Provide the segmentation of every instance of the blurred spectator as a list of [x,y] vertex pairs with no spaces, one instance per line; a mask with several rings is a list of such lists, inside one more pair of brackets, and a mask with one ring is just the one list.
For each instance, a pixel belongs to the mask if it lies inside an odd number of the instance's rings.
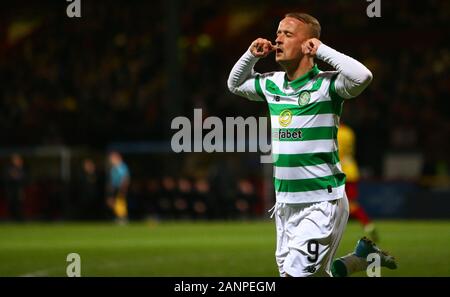
[[236,213],[238,218],[242,218],[247,219],[252,217],[254,213],[254,208],[257,201],[257,198],[253,184],[247,179],[239,179],[237,186],[237,193],[235,203],[235,207]]
[[24,194],[24,190],[26,182],[26,175],[24,167],[24,163],[23,159],[21,155],[14,153],[10,158],[10,162],[6,168],[5,175],[5,187],[6,195],[9,211],[10,218],[16,221],[22,221],[24,218],[23,210]]
[[216,206],[212,198],[213,198],[210,192],[210,188],[209,184],[207,180],[203,178],[200,178],[195,181],[195,191],[193,197],[193,206],[192,204],[193,212],[193,219],[202,219],[213,218],[217,213]]
[[76,203],[77,205],[78,213],[77,217],[80,219],[91,220],[97,219],[101,217],[100,212],[102,208],[99,202],[101,198],[101,187],[103,186],[101,178],[96,165],[92,159],[87,158],[83,160],[82,167],[82,171],[79,179],[79,183],[77,189],[76,188],[78,194]]
[[228,219],[233,217],[234,209],[234,203],[235,199],[236,191],[235,187],[229,185],[234,185],[236,182],[235,172],[230,159],[221,159],[212,165],[210,173],[211,192],[215,194],[215,201],[217,201],[217,208],[220,210],[218,218],[223,219]]
[[191,183],[188,178],[184,177],[180,177],[178,181],[178,188],[175,195],[173,199],[173,206],[175,218],[180,219],[188,219],[192,216],[191,209],[191,203],[193,199],[192,194],[192,187]]
[[129,191],[127,197],[127,201],[128,217],[130,220],[134,220],[141,219],[145,214],[144,191],[144,184],[142,180],[138,180],[134,178],[129,187]]
[[422,177],[420,181],[421,185],[425,187],[440,190],[450,190],[450,158],[448,155],[448,153],[441,148],[436,151],[428,152],[425,156],[425,158],[422,169]]
[[149,178],[145,183],[145,185],[143,191],[144,195],[143,196],[143,200],[145,216],[148,218],[157,217],[158,211],[158,201],[160,197],[161,193],[161,186],[157,178]]
[[162,187],[157,206],[158,215],[164,219],[173,218],[174,209],[173,208],[174,200],[176,193],[176,184],[174,178],[170,176],[164,176],[162,180]]

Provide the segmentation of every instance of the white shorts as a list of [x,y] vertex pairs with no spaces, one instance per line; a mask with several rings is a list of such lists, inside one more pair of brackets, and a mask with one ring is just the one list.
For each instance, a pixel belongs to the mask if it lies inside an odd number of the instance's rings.
[[281,277],[288,275],[293,277],[318,276],[331,276],[330,268],[333,259],[346,226],[349,214],[349,206],[345,193],[343,198],[335,200],[311,203],[293,204],[277,203],[275,206],[275,213],[277,240],[277,246],[275,256]]

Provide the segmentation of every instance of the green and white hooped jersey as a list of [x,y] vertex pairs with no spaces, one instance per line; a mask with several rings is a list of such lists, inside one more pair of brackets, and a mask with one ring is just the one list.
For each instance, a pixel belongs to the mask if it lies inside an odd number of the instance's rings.
[[343,198],[345,189],[345,175],[342,171],[338,155],[337,132],[344,99],[337,94],[333,83],[338,73],[334,71],[322,72],[315,65],[312,70],[296,80],[289,82],[285,79],[285,72],[274,72],[262,74],[257,74],[254,78],[254,86],[255,94],[249,99],[264,101],[268,103],[271,118],[272,134],[272,150],[274,165],[274,185],[277,202],[286,203],[305,203],[331,200]]

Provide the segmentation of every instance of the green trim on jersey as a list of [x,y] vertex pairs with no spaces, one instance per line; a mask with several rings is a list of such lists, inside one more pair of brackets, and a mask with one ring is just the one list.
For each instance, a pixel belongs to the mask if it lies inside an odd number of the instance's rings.
[[313,85],[311,89],[310,89],[306,91],[313,92],[314,92],[320,89],[321,86],[324,78],[322,77],[321,77],[317,79]]
[[333,152],[312,153],[296,154],[273,154],[274,164],[277,167],[292,167],[309,166],[325,164],[326,163],[336,165],[339,161],[338,150]]
[[278,87],[272,80],[268,79],[266,81],[266,91],[270,92],[271,94],[283,96],[288,96],[287,94],[281,91]]
[[280,180],[274,177],[274,186],[276,192],[302,192],[320,190],[326,190],[330,185],[333,189],[339,187],[345,184],[345,173],[338,173],[338,174],[321,177],[315,178],[306,179],[288,180]]
[[274,95],[278,95],[287,97],[292,96],[296,96],[305,91],[312,92],[319,90],[321,86],[323,81],[323,77],[319,77],[315,82],[311,88],[306,90],[301,90],[289,95],[280,90],[276,83],[269,79],[266,80],[266,91]]
[[292,116],[306,115],[329,114],[335,114],[340,115],[337,112],[335,104],[331,101],[322,101],[308,104],[301,107],[296,102],[291,104],[282,104],[268,103],[271,115],[276,116],[280,116],[284,110],[288,109],[292,112]]
[[305,85],[321,71],[318,68],[317,64],[315,64],[312,69],[308,71],[308,72],[296,79],[292,81],[288,81],[287,78],[287,74],[285,74],[284,79],[284,88],[288,88],[286,87],[289,86],[295,89],[301,88]]
[[[274,140],[283,141],[303,141],[316,140],[333,139],[337,139],[337,127],[315,127],[311,128],[272,128],[272,136]],[[300,138],[297,138],[297,135],[300,135]],[[275,136],[279,136],[276,139]],[[282,136],[284,133],[284,137]]]
[[255,89],[257,93],[261,98],[262,99],[265,101],[266,101],[266,99],[261,87],[260,81],[260,77],[258,74],[255,79]]

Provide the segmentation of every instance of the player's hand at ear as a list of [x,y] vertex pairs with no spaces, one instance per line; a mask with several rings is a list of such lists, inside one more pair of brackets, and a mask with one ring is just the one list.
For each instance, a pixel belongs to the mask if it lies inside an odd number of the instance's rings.
[[315,56],[317,52],[318,48],[322,43],[319,39],[315,38],[313,38],[306,40],[302,45],[302,50],[304,55],[306,55]]
[[268,40],[261,38],[259,38],[252,42],[252,43],[250,47],[250,51],[255,57],[262,58],[266,57],[270,52],[274,51],[276,47]]

